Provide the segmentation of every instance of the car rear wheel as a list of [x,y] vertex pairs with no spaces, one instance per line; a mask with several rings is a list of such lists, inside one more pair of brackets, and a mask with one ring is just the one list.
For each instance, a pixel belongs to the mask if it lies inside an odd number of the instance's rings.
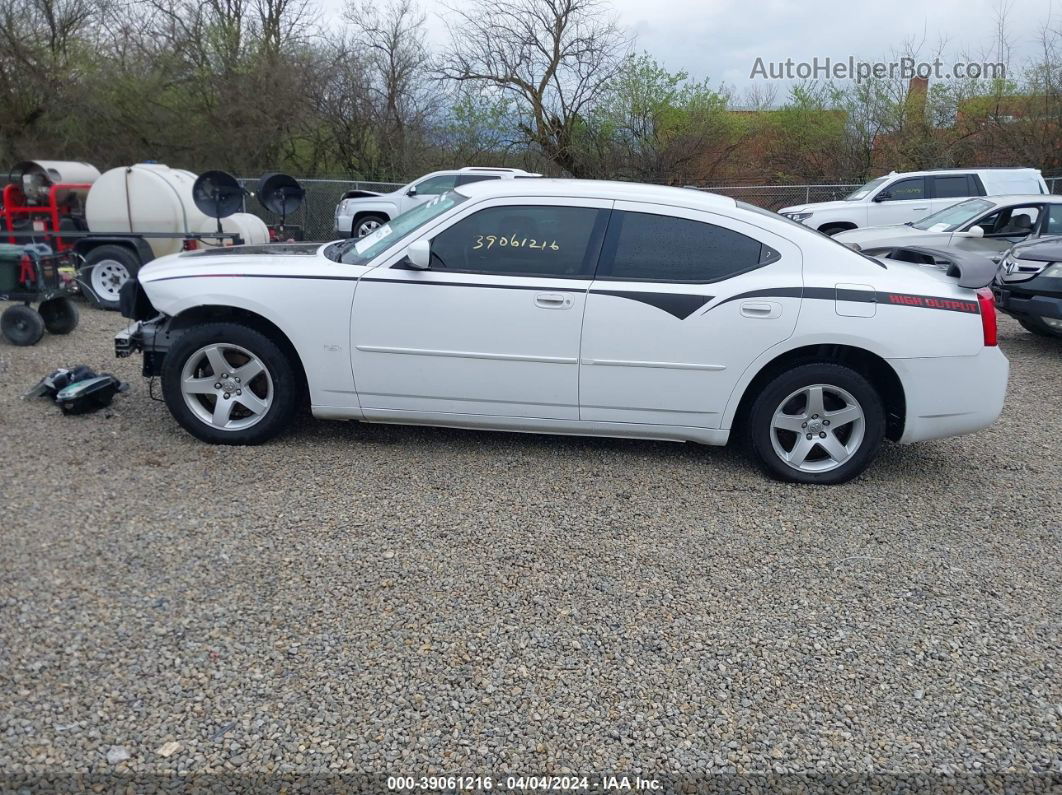
[[1034,334],[1041,336],[1057,338],[1062,338],[1062,321],[1051,319],[1059,326],[1055,328],[1043,318],[1031,316],[1018,320],[1022,327]]
[[299,384],[292,361],[278,345],[257,330],[235,323],[213,323],[190,330],[181,335],[165,358],[162,375],[163,395],[172,415],[191,434],[208,443],[249,445],[265,442],[280,433],[290,422],[295,410]]
[[876,455],[884,438],[885,416],[881,399],[872,384],[858,372],[839,364],[824,362],[802,365],[777,375],[768,383],[755,400],[750,411],[747,431],[751,448],[762,466],[772,477],[793,482],[827,484],[842,483],[859,475]]
[[367,214],[360,217],[354,221],[352,231],[352,236],[358,238],[363,237],[373,232],[389,220],[384,216],[379,214]]

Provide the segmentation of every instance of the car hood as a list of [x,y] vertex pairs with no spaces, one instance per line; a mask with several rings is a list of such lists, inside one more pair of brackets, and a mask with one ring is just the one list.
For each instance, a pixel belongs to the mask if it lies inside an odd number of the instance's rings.
[[949,244],[953,234],[949,232],[933,232],[921,230],[908,225],[894,225],[892,226],[869,227],[843,231],[834,235],[834,239],[846,245],[856,244],[863,248],[888,245],[894,243],[940,246]]
[[168,255],[151,261],[141,268],[137,277],[140,282],[145,283],[179,277],[237,275],[274,272],[278,269],[302,271],[314,267],[318,262],[328,262],[320,253],[329,244],[314,243],[298,243],[221,247]]
[[1048,262],[1057,262],[1062,261],[1062,237],[1052,237],[1050,238],[1016,244],[1011,250],[1012,256],[1025,260]]

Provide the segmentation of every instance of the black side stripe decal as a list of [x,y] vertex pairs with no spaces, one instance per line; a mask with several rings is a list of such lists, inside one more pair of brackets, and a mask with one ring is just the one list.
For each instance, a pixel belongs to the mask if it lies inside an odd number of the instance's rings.
[[628,299],[643,303],[665,311],[682,321],[714,298],[712,296],[693,294],[680,294],[649,292],[592,289],[590,293]]

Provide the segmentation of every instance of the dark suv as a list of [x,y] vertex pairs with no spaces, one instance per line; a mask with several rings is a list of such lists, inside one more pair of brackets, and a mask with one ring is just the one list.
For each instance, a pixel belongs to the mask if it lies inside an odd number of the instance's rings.
[[992,286],[998,308],[1018,320],[1024,328],[1038,335],[1062,338],[1062,235],[1016,245],[1005,254]]

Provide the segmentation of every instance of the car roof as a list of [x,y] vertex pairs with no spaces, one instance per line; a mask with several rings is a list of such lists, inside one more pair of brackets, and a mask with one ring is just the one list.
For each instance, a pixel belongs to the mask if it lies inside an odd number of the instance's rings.
[[583,198],[653,203],[701,209],[735,208],[736,202],[732,198],[700,190],[630,182],[571,179],[551,179],[543,178],[531,180],[502,180],[482,181],[460,186],[454,190],[469,198],[528,197]]
[[902,176],[909,177],[956,174],[981,173],[1016,172],[1030,172],[1040,176],[1040,170],[1029,167],[972,167],[966,168],[955,167],[949,168],[899,172],[894,171],[881,176],[888,177]]

